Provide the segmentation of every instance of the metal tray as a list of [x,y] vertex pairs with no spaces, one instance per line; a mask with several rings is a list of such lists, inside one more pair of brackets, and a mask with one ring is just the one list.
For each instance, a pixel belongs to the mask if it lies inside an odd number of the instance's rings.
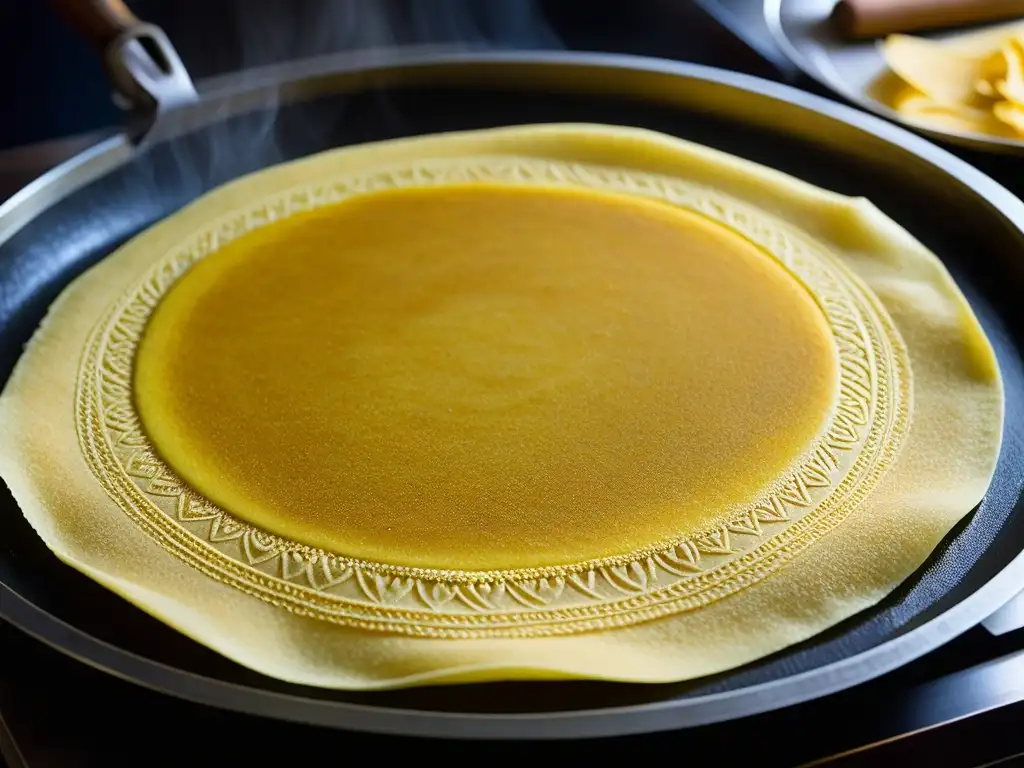
[[[888,70],[876,41],[846,42],[834,33],[828,20],[837,0],[764,0],[765,19],[777,44],[794,63],[806,74],[855,105],[937,140],[979,151],[1024,154],[1024,139],[984,136],[968,133],[937,130],[906,121],[899,113],[873,98],[871,84]],[[930,35],[939,39],[950,33]]]

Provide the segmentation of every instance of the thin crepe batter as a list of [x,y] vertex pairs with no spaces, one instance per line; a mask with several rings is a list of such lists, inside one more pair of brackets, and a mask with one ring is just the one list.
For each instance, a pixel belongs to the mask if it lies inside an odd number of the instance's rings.
[[731,230],[691,213],[634,197],[499,185],[465,185],[381,191],[303,213],[234,241],[195,266],[167,293],[147,325],[136,356],[135,398],[145,431],[170,466],[204,497],[273,533],[357,558],[444,569],[530,568],[612,556],[660,541],[713,528],[779,476],[820,431],[836,397],[837,363],[827,324],[812,295],[775,260]]
[[263,673],[306,684],[362,690],[443,681],[580,677],[655,682],[713,674],[796,643],[875,603],[917,568],[941,539],[981,499],[995,465],[1002,425],[1001,385],[993,353],[965,301],[937,259],[866,201],[845,198],[718,152],[646,131],[598,126],[537,126],[412,139],[334,151],[260,172],[225,186],[147,231],[73,283],[53,307],[0,398],[0,471],[31,523],[58,557],[202,643]]

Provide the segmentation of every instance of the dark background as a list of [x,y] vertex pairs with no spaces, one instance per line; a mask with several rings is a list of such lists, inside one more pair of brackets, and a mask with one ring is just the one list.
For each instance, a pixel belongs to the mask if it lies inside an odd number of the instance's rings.
[[[128,0],[138,17],[163,27],[195,80],[258,66],[320,54],[382,46],[432,43],[528,49],[576,48],[637,53],[698,61],[705,60],[722,41],[694,31],[704,15],[692,0]],[[0,149],[82,133],[118,124],[123,116],[113,102],[97,53],[64,23],[46,0],[0,0]]]

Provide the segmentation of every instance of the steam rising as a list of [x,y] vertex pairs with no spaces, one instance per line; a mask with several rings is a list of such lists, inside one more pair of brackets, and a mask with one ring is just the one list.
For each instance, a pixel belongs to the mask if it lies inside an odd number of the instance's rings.
[[301,0],[297,2],[257,2],[238,0],[235,6],[243,69],[342,51],[437,43],[470,47],[533,48],[557,48],[560,44],[535,0]]
[[[222,80],[244,90],[246,83],[267,78],[268,67],[309,59],[327,59],[333,54],[347,54],[357,63],[378,64],[399,48],[413,46],[436,46],[444,50],[519,49],[557,49],[563,46],[535,0],[235,0],[229,22],[235,34],[220,46],[235,44],[237,51],[232,74]],[[165,212],[170,193],[180,205],[202,194],[206,189],[242,174],[302,154],[336,145],[339,122],[345,120],[346,96],[331,98],[329,109],[315,111],[315,119],[288,122],[287,139],[282,138],[281,113],[277,90],[262,89],[254,110],[244,117],[215,123],[188,140],[172,142],[170,163],[165,156],[168,148],[158,148],[140,164],[140,177],[146,196],[160,198]],[[381,93],[373,104],[392,122],[404,120],[400,109]],[[196,59],[215,58],[222,50],[192,51],[177,43],[186,66],[194,69]],[[226,118],[231,110],[228,106],[218,118]]]

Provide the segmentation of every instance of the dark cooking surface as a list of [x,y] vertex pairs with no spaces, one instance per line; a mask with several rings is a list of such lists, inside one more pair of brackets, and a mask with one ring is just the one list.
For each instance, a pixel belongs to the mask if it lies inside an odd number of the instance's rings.
[[[978,766],[1023,748],[1018,728],[1024,704],[1015,704],[959,721],[951,721],[995,703],[1010,703],[1008,677],[1024,675],[1024,660],[934,680],[933,676],[982,660],[968,649],[979,644],[977,637],[949,645],[928,664],[915,664],[872,684],[821,701],[730,723],[674,733],[571,743],[466,743],[356,734],[264,720],[193,704],[142,689],[86,667],[0,624],[0,648],[19,663],[0,668],[0,749],[4,726],[16,737],[25,762],[17,761],[8,746],[8,768],[78,768],[144,764],[151,758],[155,765],[287,766],[333,760],[343,764],[384,758],[388,765],[438,758],[448,765],[480,765],[502,758],[546,758],[545,762],[585,765],[640,759],[643,764],[672,761],[757,766],[795,765],[907,733],[906,737],[834,764],[866,766],[931,764],[947,768]],[[1008,638],[986,644],[996,652],[1010,652],[1016,643]],[[946,724],[936,731],[913,733],[925,727]]]
[[[122,176],[109,181],[109,194],[120,195],[122,203],[113,214],[96,211],[88,194],[81,194],[76,214],[37,223],[49,231],[34,256],[55,267],[52,274],[32,274],[32,285],[21,284],[36,297],[17,313],[19,341],[27,337],[44,306],[60,288],[56,272],[61,260],[52,254],[74,257],[76,270],[99,257],[131,233],[186,201],[212,181],[246,169],[230,165],[221,152],[209,155],[200,174],[182,174],[165,157],[142,176]],[[806,650],[789,653],[768,672],[763,665],[726,679],[731,686],[734,680],[768,675],[848,654],[851,650],[867,647],[897,631],[924,606],[940,607],[957,600],[956,582],[981,550],[998,530],[1009,509],[1007,503],[990,504],[970,520],[967,535],[958,536],[928,573],[914,588],[896,598],[884,612],[835,641],[814,644]],[[446,102],[443,94],[412,94],[389,102],[387,110],[380,110],[372,97],[363,105],[353,102],[333,115],[330,107],[317,116],[327,121],[284,117],[278,128],[289,153],[301,154],[318,146],[334,129],[358,127],[345,138],[350,141],[407,131],[414,120],[419,131],[453,127],[449,121],[454,114],[459,127],[477,127],[480,116],[459,115],[461,102]],[[113,607],[91,630],[100,636],[141,639],[140,650],[148,655],[169,660],[195,670],[240,681],[258,678],[166,629],[138,611]],[[842,741],[842,728],[833,724],[845,712],[855,712],[859,718],[887,713],[891,722],[875,723],[876,730],[892,726],[892,705],[945,664],[950,671],[970,658],[990,658],[991,651],[972,651],[959,644],[954,655],[933,654],[929,663],[918,663],[884,679],[869,698],[832,697],[832,716],[818,722],[836,739],[828,749],[852,746],[871,733],[872,721],[868,720]],[[551,118],[551,104],[503,101],[487,112],[484,124],[532,121],[534,113],[542,119],[596,119],[644,124],[738,151],[730,142],[741,142],[741,136],[721,131],[715,124],[678,126],[669,116],[634,109],[616,119],[606,113],[599,115],[584,103],[570,104],[560,97],[557,118]],[[38,541],[0,527],[0,541],[13,544],[17,535],[17,556],[29,559],[44,558],[52,567],[52,576],[43,580],[48,589],[40,593],[39,584],[25,585],[26,593],[57,614],[88,620],[83,609],[117,601],[97,586],[57,565]],[[110,696],[137,697],[138,704],[119,706],[120,718],[131,717],[125,710],[166,707],[162,714],[171,722],[178,718],[194,717],[196,725],[228,732],[237,728],[253,728],[244,717],[163,701],[153,694],[142,694],[120,683],[84,673],[80,685],[112,690]],[[915,232],[930,231],[936,239],[928,244],[938,251],[973,253],[972,243],[966,241],[955,216],[936,216],[934,209],[920,210],[912,199],[893,187],[883,207]],[[829,187],[855,193],[863,192],[863,174],[856,168],[837,169],[805,152],[788,154],[784,144],[762,142],[760,160],[784,168],[788,162],[791,171]],[[1003,320],[1017,321],[1006,309],[1016,305],[1010,297],[1022,284],[1019,269],[1009,281],[1005,272],[994,286],[977,259],[967,259],[961,281],[968,278],[977,289],[973,298],[990,334],[997,340],[1003,336],[998,318],[978,296],[984,294],[1001,305]],[[751,724],[752,743],[759,743],[763,749],[772,731],[799,724],[805,733],[809,717],[825,717],[827,704],[812,704],[772,716],[750,719],[762,724]],[[27,650],[24,657],[54,675],[54,684],[65,675],[76,676],[67,663],[40,649]],[[272,727],[278,735],[267,741],[278,742],[311,735],[311,731],[292,726],[259,724],[259,728]],[[1019,356],[1008,347],[1001,359],[1009,384],[1020,383]],[[244,158],[254,168],[277,158],[263,145],[259,151],[232,152],[232,159]],[[478,688],[483,707],[504,708],[511,699],[496,695],[496,686]],[[694,746],[693,738],[711,741],[724,736],[723,726],[699,730],[704,736],[687,735],[687,753]],[[631,693],[634,687],[622,686],[623,700],[610,701],[602,690],[600,704],[627,703],[634,694],[649,700],[650,689]],[[13,359],[12,345],[4,344],[0,356],[0,368],[5,376]],[[593,686],[581,683],[570,697],[576,701],[593,699]],[[825,747],[819,739],[816,753],[809,742],[792,754],[808,757],[824,753]],[[527,706],[537,707],[535,687],[519,685]],[[558,708],[566,700],[551,697],[553,689],[544,691],[544,707]],[[1013,452],[1004,452],[1003,460],[1020,461],[1020,444],[1011,439]],[[47,587],[60,584],[66,579],[78,579],[73,593]],[[5,628],[0,647],[5,649],[24,641],[16,640]],[[671,748],[671,735],[646,738],[664,748]],[[1018,529],[1001,538],[1009,545],[1024,538]],[[0,302],[17,301],[21,296],[16,292],[0,293]],[[1015,495],[1016,488],[997,489],[1004,502]],[[250,134],[248,129],[239,127],[231,147],[238,148],[237,138]],[[1014,649],[1012,642],[994,645],[995,649],[1008,652]],[[720,684],[706,681],[695,687],[702,692]],[[728,753],[738,759],[741,745],[732,744]],[[378,116],[375,120],[361,119],[361,109]],[[308,131],[310,125],[323,126],[328,134]],[[327,749],[333,735],[317,735]],[[828,178],[814,178],[815,173],[822,172],[829,166]],[[24,696],[23,706],[30,711],[32,696]],[[382,744],[381,740],[359,736],[369,744]],[[1012,386],[1013,402],[1019,409],[1018,393]],[[983,639],[976,630],[972,642],[979,645]],[[0,711],[6,714],[8,705],[0,697]],[[910,714],[905,715],[908,727],[916,722]],[[272,751],[253,753],[268,758]],[[398,694],[418,698],[422,693]],[[431,120],[445,120],[444,124],[431,124]],[[10,516],[0,515],[2,526]],[[1007,420],[1021,421],[1011,413]],[[636,738],[623,744],[639,744]],[[260,750],[273,750],[264,743]],[[12,575],[0,573],[0,580]]]
[[[272,125],[262,116],[231,121],[171,147],[159,147],[146,162],[124,166],[44,212],[0,248],[0,322],[6,341],[0,354],[0,377],[5,377],[48,306],[69,278],[111,251],[132,234],[224,180],[270,164],[332,146],[412,134],[520,123],[563,121],[622,123],[650,127],[742,155],[837,191],[865,195],[926,242],[954,270],[998,352],[1006,389],[1009,424],[1024,422],[1024,383],[1018,346],[1024,327],[1015,297],[1024,289],[1024,262],[1013,258],[1006,242],[984,262],[970,257],[978,241],[951,210],[937,217],[936,199],[924,206],[914,186],[891,181],[881,186],[873,170],[780,137],[767,142],[760,130],[637,103],[530,93],[431,89],[427,91],[378,92],[286,108]],[[870,648],[916,626],[958,602],[1002,567],[1009,558],[994,556],[1001,548],[1012,549],[1024,536],[1024,516],[1007,519],[1016,502],[1024,476],[1024,437],[1012,429],[1006,436],[995,481],[982,504],[917,578],[885,601],[883,610],[852,618],[826,634],[742,670],[693,683],[656,687],[578,683],[547,687],[540,709],[607,707],[730,690],[821,666]],[[0,557],[0,579],[37,605],[86,629],[147,657],[158,657],[203,674],[273,690],[296,691],[310,697],[460,711],[528,711],[538,707],[532,685],[479,686],[382,694],[343,694],[301,689],[261,678],[197,647],[55,560],[31,531],[4,492],[0,520],[0,550],[34,562],[31,569],[12,568],[8,557]],[[39,579],[38,570],[44,562],[51,575]],[[127,621],[135,625],[135,632],[124,632]]]

